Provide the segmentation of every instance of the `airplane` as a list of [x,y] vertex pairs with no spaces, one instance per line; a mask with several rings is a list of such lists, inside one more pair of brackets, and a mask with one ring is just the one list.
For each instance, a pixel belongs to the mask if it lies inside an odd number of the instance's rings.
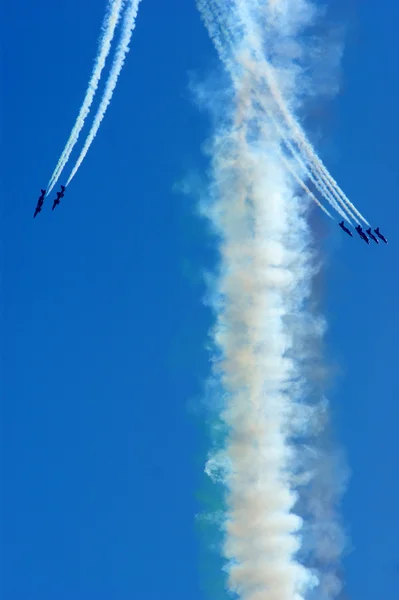
[[34,218],[40,213],[44,202],[44,198],[46,193],[46,190],[41,189],[41,194],[38,200],[36,208],[34,214],[33,218]]
[[377,244],[379,244],[379,242],[378,240],[374,235],[371,230],[371,226],[366,232],[371,239]]
[[57,197],[53,202],[52,210],[54,210],[57,205],[61,203],[60,202],[61,198],[63,198],[65,193],[65,186],[61,185],[61,191],[59,192],[57,192]]
[[388,242],[386,238],[380,233],[379,228],[379,227],[375,229],[374,230],[374,231],[382,241],[384,241],[387,245],[388,243]]
[[343,231],[347,233],[349,236],[353,237],[353,236],[350,230],[349,229],[345,227],[344,222],[345,221],[343,221],[339,223],[339,225]]
[[61,191],[59,192],[57,192],[57,199],[59,199],[63,198],[65,193],[65,188],[66,190],[65,186],[61,185]]
[[366,235],[362,229],[363,228],[359,225],[355,228],[361,238],[368,244],[369,244],[369,240]]

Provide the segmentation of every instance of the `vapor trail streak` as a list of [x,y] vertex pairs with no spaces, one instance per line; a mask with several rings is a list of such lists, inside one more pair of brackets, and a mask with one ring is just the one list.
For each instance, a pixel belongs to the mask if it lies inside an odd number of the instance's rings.
[[99,45],[99,49],[83,103],[72,131],[55,169],[47,186],[47,195],[50,193],[56,184],[79,138],[80,132],[84,126],[85,120],[88,115],[97,90],[106,61],[111,48],[112,42],[125,0],[109,0],[107,12],[102,26],[103,32]]
[[66,185],[69,185],[83,161],[97,133],[113,95],[119,76],[124,64],[126,56],[129,50],[129,46],[131,38],[135,25],[140,0],[130,0],[129,4],[126,10],[123,22],[121,39],[118,46],[114,60],[101,102],[96,115],[91,129],[87,137],[83,148],[69,177]]

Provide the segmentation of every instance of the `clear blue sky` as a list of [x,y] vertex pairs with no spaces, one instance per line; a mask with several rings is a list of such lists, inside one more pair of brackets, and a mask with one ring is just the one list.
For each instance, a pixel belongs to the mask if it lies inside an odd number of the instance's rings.
[[[212,242],[193,213],[193,202],[173,192],[173,185],[192,170],[206,167],[200,147],[211,131],[205,117],[192,105],[187,88],[189,70],[204,74],[216,58],[193,2],[142,0],[128,59],[107,116],[86,160],[55,213],[47,209],[33,222],[32,213],[41,187],[46,185],[76,117],[91,69],[105,2],[23,0],[3,6],[1,24],[3,62],[1,109],[2,266],[1,325],[3,341],[1,363],[1,595],[8,600],[119,599],[204,598],[198,542],[193,520],[199,508],[195,495],[201,483],[202,435],[190,408],[200,395],[207,371],[206,336],[211,317],[201,303],[200,269],[212,263]],[[397,598],[399,592],[397,514],[399,503],[397,426],[399,416],[395,353],[398,328],[395,225],[398,217],[396,140],[398,136],[396,67],[399,45],[396,29],[399,7],[391,0],[383,13],[379,4],[360,2],[349,9],[337,7],[337,12],[349,25],[343,67],[343,90],[313,125],[325,134],[318,147],[334,176],[353,201],[389,238],[389,247],[368,247],[325,224],[326,267],[323,276],[322,302],[329,321],[328,356],[342,370],[330,394],[338,432],[353,474],[342,508],[356,550],[345,561],[349,598]]]

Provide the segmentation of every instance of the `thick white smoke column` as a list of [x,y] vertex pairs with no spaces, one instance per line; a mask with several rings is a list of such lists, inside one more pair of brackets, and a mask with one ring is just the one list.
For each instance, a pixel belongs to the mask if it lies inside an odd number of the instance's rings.
[[99,48],[92,74],[90,79],[85,97],[76,121],[69,138],[59,160],[51,178],[47,186],[47,195],[52,191],[69,159],[74,147],[78,140],[80,133],[84,126],[85,120],[88,115],[100,81],[102,72],[105,66],[106,60],[110,51],[112,42],[125,0],[109,0],[109,4],[102,28],[103,34],[100,39]]
[[96,115],[91,129],[88,135],[83,148],[69,177],[66,185],[69,185],[83,161],[98,131],[110,102],[127,55],[131,38],[135,25],[140,0],[129,0],[129,5],[126,10],[123,22],[121,39],[117,49],[115,57],[102,99]]
[[[336,575],[342,550],[342,538],[335,506],[339,493],[334,491],[335,481],[323,472],[323,485],[318,478],[317,459],[312,470],[308,469],[310,455],[317,456],[320,449],[311,445],[321,423],[318,405],[311,393],[309,361],[324,331],[322,322],[313,315],[309,307],[315,259],[311,246],[311,236],[307,223],[308,202],[298,196],[298,182],[292,176],[293,166],[281,160],[285,139],[275,127],[280,108],[258,77],[264,66],[257,50],[261,44],[253,27],[240,27],[243,11],[235,8],[245,0],[229,3],[232,23],[240,29],[239,44],[230,52],[224,47],[220,37],[210,32],[232,78],[232,100],[230,113],[224,97],[222,123],[215,138],[212,151],[214,202],[205,210],[220,234],[220,275],[214,291],[216,322],[212,337],[215,345],[214,375],[226,400],[220,416],[226,431],[225,445],[210,455],[206,471],[225,484],[227,509],[225,516],[223,554],[228,564],[228,587],[243,600],[300,600],[305,598],[332,599],[339,593],[340,584]],[[271,8],[283,6],[284,12],[268,26],[275,38],[291,24],[293,42],[305,9],[311,10],[305,0],[275,0],[265,4]],[[207,2],[200,0],[199,8],[207,26],[212,27],[212,17]],[[285,60],[284,75],[300,85],[298,71]],[[269,94],[268,107],[275,106],[275,112],[268,116],[259,102],[260,93]],[[308,505],[300,513],[307,517],[304,522],[298,513],[304,502]],[[304,550],[312,552],[305,561]],[[322,489],[322,503],[316,490]],[[287,86],[293,95],[296,86]],[[292,26],[296,14],[298,27]]]

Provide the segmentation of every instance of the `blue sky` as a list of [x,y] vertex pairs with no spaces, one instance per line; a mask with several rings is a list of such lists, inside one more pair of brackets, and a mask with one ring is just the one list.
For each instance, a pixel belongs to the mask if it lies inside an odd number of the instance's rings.
[[[207,373],[206,334],[212,319],[201,303],[200,269],[213,263],[213,247],[189,199],[172,191],[176,182],[195,169],[201,172],[206,166],[200,146],[210,133],[210,124],[191,102],[188,87],[190,70],[202,75],[215,63],[214,52],[193,3],[142,1],[128,59],[106,118],[84,164],[54,214],[47,209],[33,222],[32,214],[40,188],[46,185],[76,117],[91,69],[105,3],[39,0],[3,6],[2,38],[2,286],[1,519],[1,593],[6,599],[132,598],[204,598],[204,592],[194,515],[199,507],[195,496],[201,484],[202,434],[192,413]],[[398,216],[396,154],[398,89],[395,80],[395,61],[399,48],[395,27],[399,8],[392,0],[385,13],[371,3],[334,8],[348,27],[342,70],[342,92],[311,125],[323,135],[317,146],[335,178],[361,211],[388,235],[390,246],[376,248],[348,238],[327,223],[323,229],[325,266],[321,301],[330,324],[326,354],[339,371],[330,394],[338,436],[346,451],[352,476],[342,509],[355,548],[345,561],[349,598],[396,598],[399,588],[396,508],[399,504],[397,430],[399,415],[395,357],[398,326],[395,223]]]

